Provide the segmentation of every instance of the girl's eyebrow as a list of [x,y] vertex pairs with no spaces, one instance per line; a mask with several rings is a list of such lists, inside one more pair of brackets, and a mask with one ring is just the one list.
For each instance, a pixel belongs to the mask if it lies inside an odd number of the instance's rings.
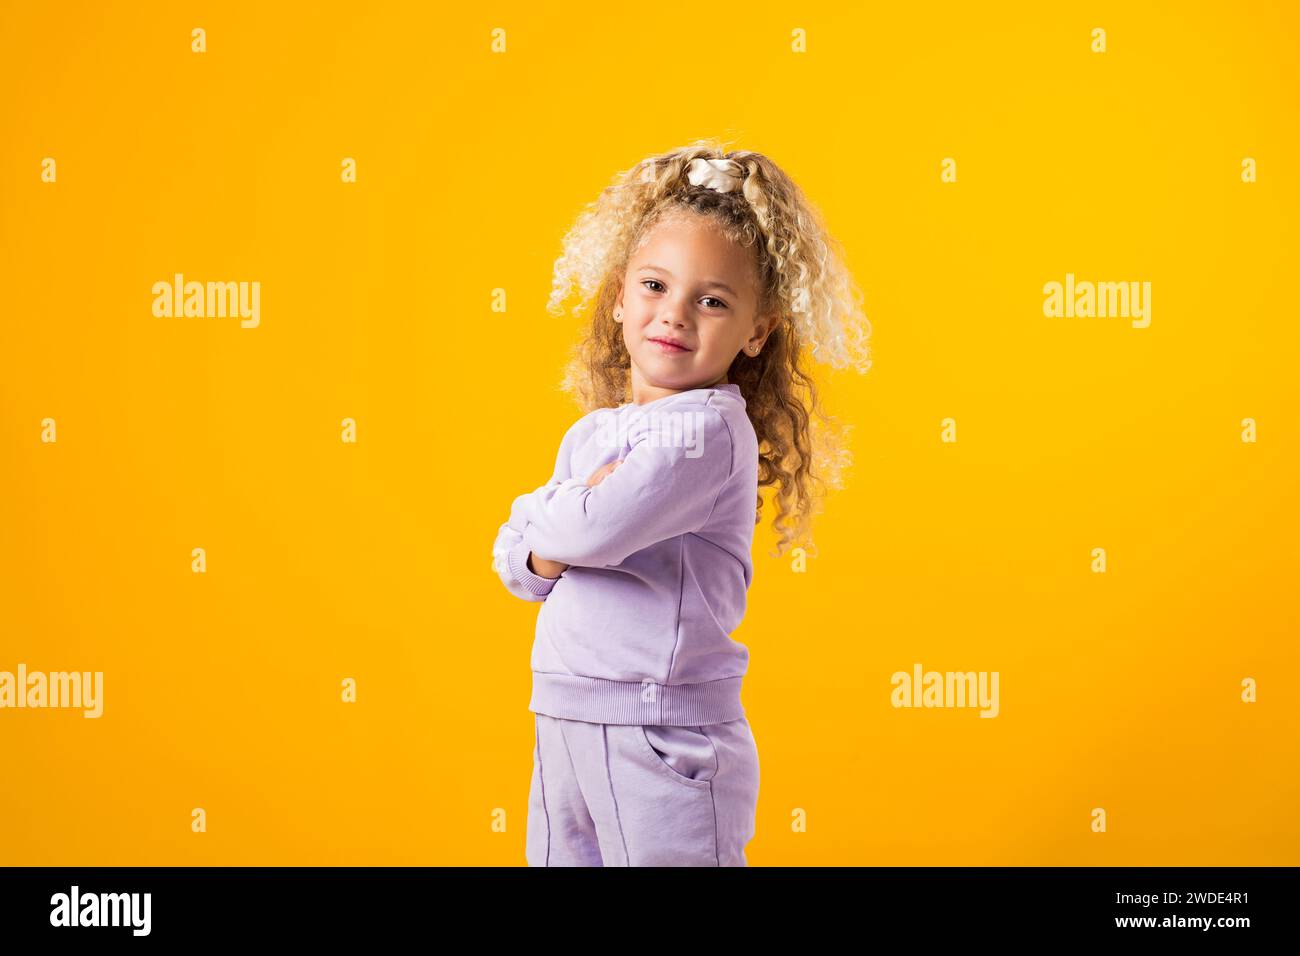
[[[720,280],[713,279],[704,281],[706,285],[722,289],[734,296],[739,296],[730,286]],[[651,264],[647,264],[639,267],[638,271],[653,270],[660,272],[668,276],[670,279],[674,277],[670,271],[660,266]]]

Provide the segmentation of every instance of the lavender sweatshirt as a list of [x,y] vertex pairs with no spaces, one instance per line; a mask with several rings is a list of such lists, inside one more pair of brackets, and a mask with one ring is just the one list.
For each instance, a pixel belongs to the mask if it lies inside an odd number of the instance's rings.
[[[532,652],[533,687],[530,711],[556,717],[611,724],[706,725],[745,717],[739,694],[749,651],[728,636],[741,622],[753,571],[751,553],[757,497],[758,444],[738,385],[688,390],[649,402],[594,410],[570,427],[563,438],[549,483],[514,500],[509,520],[500,527],[493,550],[494,568],[509,591],[522,599],[541,603]],[[526,566],[529,553],[571,565],[557,580],[537,576]],[[593,489],[585,485],[590,474],[614,459],[624,460]]]

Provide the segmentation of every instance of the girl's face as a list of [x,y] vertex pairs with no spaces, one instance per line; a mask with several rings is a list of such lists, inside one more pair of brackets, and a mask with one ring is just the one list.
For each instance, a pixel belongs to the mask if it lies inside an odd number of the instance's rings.
[[742,350],[752,358],[755,345],[761,349],[772,327],[756,315],[758,300],[757,277],[752,252],[727,240],[708,219],[692,214],[676,214],[659,221],[629,262],[615,310],[631,360],[632,396],[637,405],[681,391],[724,383],[727,369]]

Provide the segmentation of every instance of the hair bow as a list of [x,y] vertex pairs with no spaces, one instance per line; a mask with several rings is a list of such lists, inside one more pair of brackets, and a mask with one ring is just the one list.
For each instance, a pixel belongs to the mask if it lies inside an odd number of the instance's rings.
[[729,159],[708,159],[700,157],[692,160],[687,168],[688,181],[693,185],[703,185],[720,192],[725,193],[740,189],[745,175],[743,169],[736,161]]

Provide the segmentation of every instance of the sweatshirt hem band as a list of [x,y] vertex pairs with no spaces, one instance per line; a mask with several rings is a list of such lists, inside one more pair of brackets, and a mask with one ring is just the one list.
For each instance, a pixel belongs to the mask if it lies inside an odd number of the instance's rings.
[[595,723],[687,726],[715,724],[743,718],[745,714],[740,696],[742,676],[691,684],[659,684],[652,681],[618,681],[572,675],[534,671],[530,711],[554,717]]

